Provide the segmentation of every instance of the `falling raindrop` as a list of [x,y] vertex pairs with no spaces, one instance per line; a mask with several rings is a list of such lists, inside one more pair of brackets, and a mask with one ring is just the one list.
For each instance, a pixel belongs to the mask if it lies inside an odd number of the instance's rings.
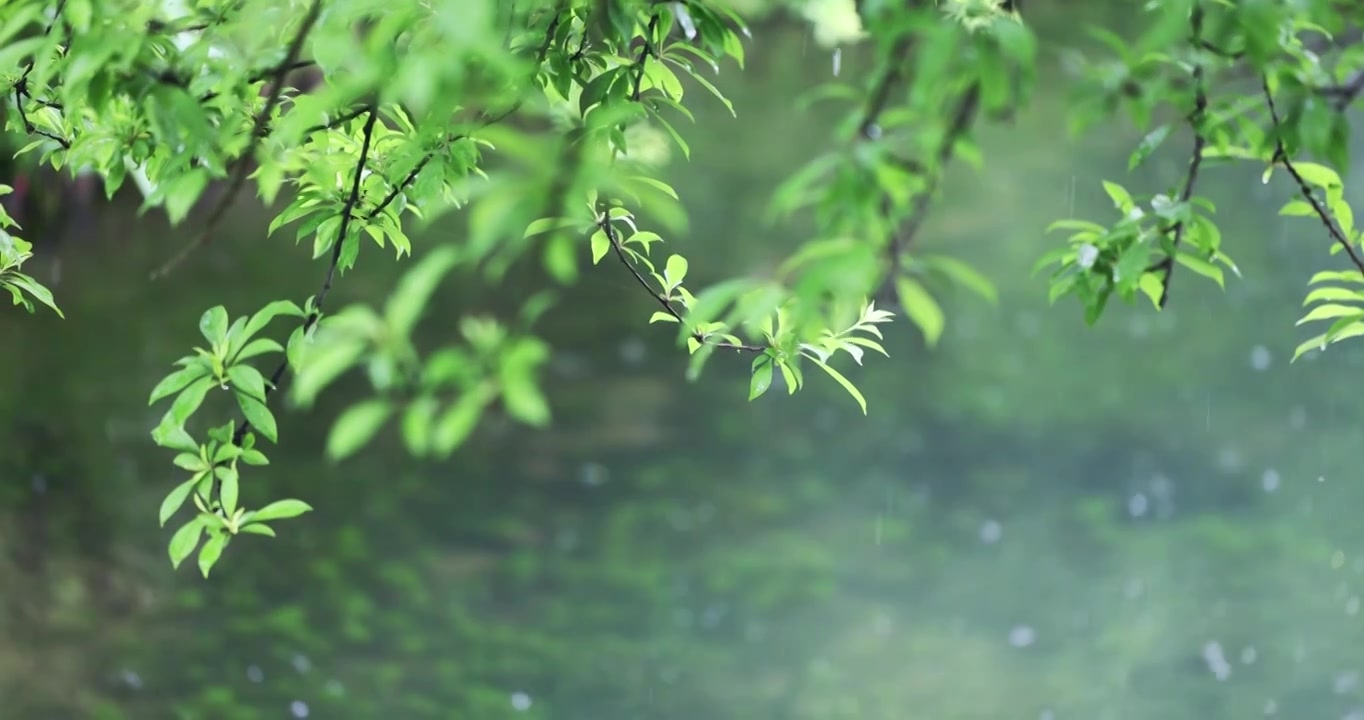
[[694,21],[685,4],[681,2],[675,2],[670,4],[675,16],[685,35],[688,40],[693,40],[697,35],[697,30],[695,26]]
[[1359,673],[1355,671],[1342,671],[1335,676],[1333,680],[1333,689],[1336,694],[1347,694],[1353,692],[1359,685]]
[[304,701],[296,700],[291,703],[290,708],[291,714],[296,718],[308,718],[310,711],[308,706]]
[[1097,247],[1090,243],[1085,243],[1078,248],[1076,259],[1076,263],[1082,270],[1090,270],[1099,257],[1099,251]]
[[1140,517],[1146,514],[1149,507],[1149,501],[1147,497],[1144,493],[1137,493],[1128,499],[1128,512],[1133,517]]
[[630,337],[621,343],[619,351],[620,356],[624,364],[630,367],[636,367],[640,365],[645,361],[647,353],[647,348],[644,342],[638,337]]
[[249,681],[256,684],[263,682],[264,678],[264,671],[258,666],[253,664],[246,668],[246,675]]
[[1009,634],[1009,644],[1017,648],[1029,647],[1035,641],[1036,637],[1035,631],[1032,627],[1025,625],[1020,625],[1012,628]]
[[130,688],[134,690],[140,690],[143,686],[143,681],[139,674],[131,670],[124,670],[122,674],[122,678],[125,684]]
[[1278,472],[1273,467],[1265,470],[1262,476],[1262,486],[1265,492],[1269,493],[1273,493],[1279,488],[1281,479]]
[[1298,406],[1292,409],[1289,416],[1289,424],[1292,429],[1296,430],[1300,430],[1305,427],[1307,420],[1307,414],[1305,408]]
[[1258,656],[1258,651],[1252,646],[1248,646],[1242,649],[1240,658],[1243,664],[1249,665],[1254,663]]
[[1002,524],[992,519],[982,524],[979,530],[979,537],[982,542],[988,544],[993,544],[999,541],[1002,536]]
[[832,58],[832,73],[834,77],[838,77],[841,69],[841,48],[837,48],[833,51]]
[[1271,699],[1271,700],[1266,701],[1264,708],[1264,714],[1268,716],[1276,714],[1278,710],[1278,706],[1276,701]]
[[300,673],[308,673],[312,667],[311,662],[307,657],[300,654],[295,654],[291,660],[291,663],[296,670]]
[[863,131],[866,138],[873,141],[880,139],[882,137],[883,131],[880,125],[875,123],[873,123],[866,126]]
[[1231,674],[1231,667],[1227,660],[1219,643],[1215,641],[1210,641],[1204,645],[1202,654],[1210,670],[1219,681],[1225,681]]
[[1268,370],[1272,362],[1272,355],[1269,349],[1262,345],[1257,345],[1252,350],[1250,356],[1251,367],[1257,371],[1264,371]]
[[533,700],[527,693],[518,691],[511,694],[510,699],[513,709],[517,711],[526,711],[532,706]]
[[607,482],[609,474],[608,469],[599,463],[593,462],[587,462],[580,469],[579,476],[582,483],[590,487],[597,487]]

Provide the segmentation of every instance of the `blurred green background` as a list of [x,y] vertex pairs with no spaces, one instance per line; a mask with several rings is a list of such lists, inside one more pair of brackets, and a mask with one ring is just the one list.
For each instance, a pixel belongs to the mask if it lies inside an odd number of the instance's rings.
[[[491,421],[448,463],[412,461],[391,434],[339,467],[320,459],[330,421],[366,389],[352,377],[309,412],[284,413],[281,446],[246,498],[305,497],[318,511],[282,526],[278,540],[236,543],[210,579],[169,567],[154,508],[177,477],[148,436],[161,411],[145,407],[148,390],[194,339],[198,314],[215,303],[235,314],[313,291],[323,269],[282,236],[266,239],[267,212],[245,200],[224,233],[168,279],[149,282],[146,273],[182,246],[197,224],[171,230],[157,211],[138,218],[136,193],[90,212],[59,204],[53,186],[34,190],[49,208],[27,224],[40,254],[31,269],[52,286],[68,318],[0,312],[0,719],[353,718],[768,720],[1364,718],[1361,600],[1364,577],[1359,401],[1350,399],[1364,345],[1347,343],[1289,366],[1299,304],[1310,272],[1333,265],[1319,227],[1274,212],[1291,191],[1248,167],[1212,170],[1200,187],[1216,201],[1228,249],[1246,274],[1222,292],[1205,280],[1179,275],[1169,311],[1115,306],[1090,330],[1073,304],[1047,307],[1045,281],[1026,271],[1059,237],[1044,236],[1050,220],[1110,212],[1098,181],[1123,175],[1136,132],[1119,125],[1076,139],[1066,134],[1067,78],[1047,51],[1034,105],[1008,123],[981,126],[984,169],[956,166],[921,238],[922,247],[970,259],[1001,287],[999,305],[952,294],[945,342],[930,353],[905,322],[892,331],[892,356],[850,374],[872,402],[868,418],[832,382],[746,404],[746,364],[718,355],[694,384],[671,332],[645,325],[651,302],[618,267],[594,268],[542,324],[557,353],[548,376],[556,423],[541,433]],[[696,101],[691,162],[674,157],[667,172],[692,213],[689,233],[673,239],[692,260],[692,274],[717,279],[772,265],[808,236],[809,227],[764,221],[771,190],[830,139],[839,108],[794,112],[796,98],[832,74],[832,58],[799,22],[777,14],[755,24],[747,71],[721,74],[740,119],[709,98]],[[460,314],[504,309],[546,281],[533,268],[494,288],[467,277],[448,282],[422,328],[431,344],[452,336]],[[1044,49],[1079,40],[1082,23],[1125,17],[1130,3],[1030,3]],[[336,288],[337,303],[383,298],[404,266],[371,252]],[[1171,142],[1128,186],[1158,192],[1181,177],[1186,143]],[[458,239],[464,221],[453,214],[417,245]],[[865,72],[850,49],[841,72]]]

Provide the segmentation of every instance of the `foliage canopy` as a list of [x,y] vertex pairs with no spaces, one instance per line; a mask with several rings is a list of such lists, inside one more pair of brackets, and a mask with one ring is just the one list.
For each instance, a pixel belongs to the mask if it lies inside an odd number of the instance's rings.
[[[269,463],[265,444],[278,442],[275,392],[286,385],[290,402],[307,406],[343,373],[367,373],[374,394],[344,411],[332,426],[326,453],[344,459],[392,424],[415,456],[445,456],[457,449],[486,413],[497,411],[535,427],[551,418],[537,375],[550,350],[532,329],[554,298],[547,292],[527,299],[514,321],[463,317],[457,342],[441,348],[418,348],[411,335],[436,287],[459,266],[497,278],[534,256],[557,282],[574,283],[585,260],[625,274],[657,303],[647,322],[673,326],[690,355],[693,378],[716,352],[751,364],[750,400],[779,383],[793,394],[815,367],[867,410],[867,401],[843,372],[869,350],[884,355],[881,327],[900,310],[933,346],[947,321],[936,297],[950,283],[994,299],[991,283],[961,260],[917,249],[915,239],[951,160],[982,163],[972,137],[978,122],[1003,121],[1027,101],[1040,56],[1023,7],[1006,0],[807,0],[793,3],[834,57],[835,75],[801,101],[838,103],[846,113],[826,147],[775,193],[773,212],[807,219],[811,238],[774,272],[693,286],[693,263],[664,240],[686,226],[681,199],[658,175],[665,146],[690,154],[682,127],[697,96],[730,106],[713,77],[744,64],[748,27],[741,12],[727,0],[420,0],[166,0],[13,0],[0,9],[0,77],[6,92],[6,127],[27,140],[20,154],[62,170],[96,173],[111,196],[131,179],[151,207],[182,223],[215,180],[227,189],[208,209],[198,238],[153,274],[170,273],[206,241],[249,180],[262,201],[283,205],[269,228],[309,242],[323,279],[313,295],[263,300],[260,309],[236,316],[220,305],[202,312],[202,339],[151,392],[150,403],[169,403],[152,437],[186,474],[159,508],[163,526],[191,502],[195,513],[172,533],[168,553],[177,566],[195,553],[205,575],[240,533],[274,535],[271,523],[308,512],[307,503],[289,498],[250,508],[242,499],[242,471]],[[1157,0],[1144,4],[1140,28],[1124,36],[1091,27],[1087,49],[1048,47],[1084,79],[1070,117],[1076,132],[1129,119],[1145,134],[1130,156],[1133,169],[1174,135],[1191,138],[1186,171],[1163,188],[1138,191],[1104,180],[1115,214],[1108,223],[1065,217],[1052,226],[1071,234],[1034,269],[1048,271],[1051,298],[1075,297],[1093,324],[1113,296],[1165,308],[1178,272],[1223,282],[1237,271],[1197,180],[1210,163],[1253,162],[1288,182],[1282,213],[1315,221],[1351,266],[1314,275],[1302,323],[1329,323],[1296,354],[1364,333],[1364,239],[1343,196],[1350,124],[1344,112],[1364,88],[1360,6],[1328,0]],[[328,293],[370,243],[416,261],[382,304],[328,309]],[[0,210],[0,283],[20,305],[58,307],[50,293],[20,268],[32,250]],[[468,232],[457,242],[413,247],[408,231],[463,208]],[[839,72],[843,49],[868,62]]]

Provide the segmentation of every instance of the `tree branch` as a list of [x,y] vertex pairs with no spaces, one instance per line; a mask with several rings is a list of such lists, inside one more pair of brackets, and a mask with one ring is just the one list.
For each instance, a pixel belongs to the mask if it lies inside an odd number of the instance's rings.
[[201,233],[179,253],[150,275],[153,280],[163,277],[174,269],[198,248],[207,243],[244,185],[249,171],[249,161],[259,146],[262,133],[269,122],[271,114],[282,98],[285,76],[296,64],[304,43],[320,15],[321,9],[321,0],[313,0],[286,52],[284,59],[270,71],[272,86],[265,105],[255,118],[253,127],[247,147],[239,159],[228,188],[210,214]]
[[[1204,66],[1199,62],[1195,62],[1192,73],[1195,94],[1194,107],[1188,118],[1188,123],[1193,132],[1193,147],[1179,201],[1185,205],[1190,201],[1197,181],[1203,158],[1202,154],[1207,142],[1202,127],[1208,105]],[[1169,256],[1153,267],[1162,272],[1161,283],[1161,295],[1157,306],[1163,310],[1168,303],[1170,287],[1176,258],[1187,229],[1187,223],[1181,221],[1172,228],[1173,238]],[[1195,5],[1190,18],[1191,44],[1196,48],[1202,48],[1203,10],[1201,5]]]
[[[372,144],[373,132],[378,120],[378,112],[374,106],[369,106],[367,120],[362,132],[363,136],[360,154],[354,172],[350,191],[341,211],[341,221],[324,281],[315,299],[312,312],[306,317],[302,327],[305,335],[320,321],[326,299],[333,285],[351,222],[360,199],[361,184]],[[287,357],[275,369],[265,390],[267,396],[278,387],[289,365]],[[238,425],[233,436],[233,444],[239,446],[251,426],[244,418]]]
[[1262,89],[1276,134],[1276,145],[1272,162],[1281,162],[1297,185],[1300,193],[1309,204],[1332,238],[1336,242],[1345,250],[1354,266],[1364,275],[1364,260],[1358,253],[1325,206],[1318,200],[1310,185],[1299,172],[1290,158],[1281,136],[1278,132],[1280,125],[1280,117],[1267,78],[1262,78]]

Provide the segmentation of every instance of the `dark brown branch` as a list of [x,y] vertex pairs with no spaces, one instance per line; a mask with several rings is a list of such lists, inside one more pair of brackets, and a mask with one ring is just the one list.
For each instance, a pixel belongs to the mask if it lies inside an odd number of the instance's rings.
[[[312,311],[305,319],[302,328],[305,335],[318,323],[322,316],[325,301],[333,285],[351,223],[360,199],[361,183],[369,157],[374,131],[378,118],[378,111],[371,105],[365,109],[369,114],[363,130],[361,150],[355,169],[349,194],[341,210],[341,221],[323,284],[315,298]],[[267,396],[279,386],[288,367],[287,357],[274,371],[265,390]],[[233,436],[233,444],[239,446],[251,426],[244,418],[238,425]]]
[[[1192,73],[1195,94],[1194,107],[1188,118],[1194,137],[1192,151],[1179,201],[1186,206],[1192,198],[1203,158],[1203,152],[1207,142],[1202,125],[1205,118],[1208,104],[1205,79],[1205,69],[1201,63],[1195,62]],[[1169,256],[1154,266],[1161,271],[1161,293],[1158,307],[1163,310],[1168,302],[1171,282],[1177,253],[1186,233],[1188,223],[1181,221],[1172,228],[1172,244]],[[1191,43],[1196,47],[1202,47],[1203,8],[1196,4],[1191,13]]]
[[1331,98],[1336,111],[1344,111],[1364,90],[1364,70],[1359,70],[1345,82],[1339,85],[1316,88],[1317,94]]
[[[666,294],[654,290],[647,280],[630,260],[616,231],[609,217],[609,212],[602,212],[596,226],[606,234],[615,255],[635,279],[663,309],[669,315],[686,328],[687,324],[684,316],[674,305]],[[762,346],[730,343],[726,341],[713,342],[700,332],[693,331],[692,337],[698,341],[711,344],[718,348],[746,352],[760,353],[766,351],[768,347]]]
[[241,190],[249,172],[249,162],[259,145],[262,132],[269,122],[271,114],[282,98],[285,76],[295,65],[308,36],[321,13],[321,0],[313,0],[286,52],[285,58],[271,71],[272,87],[264,107],[256,116],[247,148],[239,159],[228,188],[208,217],[204,228],[196,239],[152,274],[153,280],[163,277],[181,263],[198,248],[207,243]]
[[1364,259],[1360,256],[1326,207],[1318,200],[1311,186],[1299,172],[1293,163],[1279,133],[1281,120],[1266,77],[1262,82],[1263,92],[1276,135],[1276,145],[1272,162],[1282,163],[1285,168],[1297,185],[1300,193],[1308,203],[1327,231],[1331,238],[1343,248],[1356,268],[1364,275]]

